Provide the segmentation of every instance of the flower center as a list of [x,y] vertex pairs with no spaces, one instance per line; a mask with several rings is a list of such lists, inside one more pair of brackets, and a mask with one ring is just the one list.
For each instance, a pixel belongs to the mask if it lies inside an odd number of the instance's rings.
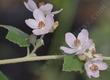
[[74,45],[77,47],[79,47],[81,44],[80,40],[78,39],[77,38],[74,42]]
[[96,64],[92,64],[92,66],[90,68],[91,72],[92,70],[93,72],[98,70],[98,66]]
[[38,28],[41,29],[45,27],[45,23],[42,21],[41,20],[38,24]]

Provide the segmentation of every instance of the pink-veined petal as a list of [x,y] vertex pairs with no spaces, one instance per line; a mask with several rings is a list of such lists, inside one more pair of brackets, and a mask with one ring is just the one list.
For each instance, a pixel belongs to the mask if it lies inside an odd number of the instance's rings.
[[45,22],[45,16],[42,11],[38,10],[40,9],[35,9],[33,13],[33,15],[36,20]]
[[46,4],[39,7],[41,8],[39,8],[43,13],[47,15],[48,14],[50,14],[53,8],[53,5],[49,3]]
[[28,2],[24,2],[25,7],[30,11],[32,12],[36,9],[38,8],[34,1],[32,0],[28,0]]
[[105,70],[109,67],[108,66],[106,63],[99,61],[101,62],[97,62],[97,63],[99,70]]
[[61,46],[60,49],[64,51],[65,53],[69,54],[73,54],[78,50],[74,49]]
[[54,22],[53,14],[50,14],[46,16],[46,27],[45,25],[46,29],[50,29],[51,30],[53,26]]
[[94,46],[95,49],[94,43],[92,39],[88,39],[86,42],[86,49],[88,49]]
[[87,39],[89,40],[85,41],[86,43],[81,46],[85,48],[85,49],[89,49],[94,43],[93,43],[92,39]]
[[98,70],[94,72],[93,72],[89,69],[90,70],[86,70],[87,76],[90,78],[95,77],[93,78],[98,78],[99,76],[99,70]]
[[89,47],[89,51],[96,50],[95,48],[95,44],[92,39],[89,39],[87,43],[90,43],[86,45]]
[[99,70],[96,71],[91,73],[91,76],[95,78],[98,78],[99,76]]
[[77,55],[78,54],[82,54],[93,45],[93,41],[91,39],[87,41],[86,42],[86,43],[81,46],[81,47],[76,54]]
[[33,19],[29,19],[25,20],[25,22],[30,28],[35,29],[37,28],[37,22]]
[[84,54],[85,50],[86,49],[83,48],[79,49],[76,53],[76,55],[79,55]]
[[91,61],[92,60],[89,60],[85,63],[84,67],[85,65],[85,69],[88,77],[91,78],[91,77],[98,78],[99,76],[99,70],[93,71],[89,68],[93,65],[93,63],[97,65],[96,63]]
[[78,36],[78,38],[81,42],[81,45],[85,44],[85,43],[89,38],[88,39],[89,35],[88,37],[89,34],[87,30],[86,29],[82,29]]
[[89,78],[92,78],[92,74],[93,74],[91,70],[89,69],[87,70],[86,68],[86,73]]
[[91,64],[90,61],[86,61],[88,62],[85,62],[84,66],[86,73],[89,78],[91,78],[91,73],[92,75],[90,68],[91,65],[89,64]]
[[65,34],[65,40],[69,47],[74,48],[75,48],[74,43],[74,42],[76,39],[76,37],[71,33],[69,32]]

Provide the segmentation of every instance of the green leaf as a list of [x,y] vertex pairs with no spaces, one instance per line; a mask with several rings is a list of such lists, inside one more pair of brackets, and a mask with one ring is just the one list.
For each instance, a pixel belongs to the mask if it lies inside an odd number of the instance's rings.
[[8,80],[8,79],[0,70],[0,80]]
[[15,27],[7,25],[0,25],[0,27],[2,27],[8,30],[8,34],[6,35],[6,39],[7,39],[12,42],[15,43],[21,47],[25,47],[29,46],[29,40],[28,42],[29,35],[25,33],[19,29],[15,28]]
[[63,71],[69,71],[67,72],[76,71],[80,71],[82,74],[83,70],[84,63],[81,61],[75,56],[70,55],[66,55],[64,58],[63,69]]

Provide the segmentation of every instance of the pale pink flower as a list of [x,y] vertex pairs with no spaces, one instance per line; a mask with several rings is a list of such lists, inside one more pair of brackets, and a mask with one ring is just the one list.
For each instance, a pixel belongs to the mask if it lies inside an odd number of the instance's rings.
[[30,11],[32,12],[36,9],[38,9],[37,5],[36,4],[33,0],[29,0],[26,2],[24,2],[25,7]]
[[48,3],[44,5],[41,5],[39,8],[45,15],[50,14],[56,14],[60,13],[63,9],[57,10],[59,11],[53,11],[52,13],[53,5],[49,3]]
[[42,4],[39,8],[33,0],[29,0],[26,2],[24,2],[25,7],[30,11],[32,12],[36,9],[37,9],[41,10],[44,14],[45,15],[52,14],[56,14],[60,13],[63,9],[61,9],[57,11],[52,12],[53,6],[53,5],[49,3],[43,5]]
[[75,35],[69,32],[65,34],[65,41],[68,45],[70,47],[66,47],[62,46],[59,48],[65,52],[65,53],[70,54],[74,54],[75,53],[77,55],[84,53],[88,48],[89,50],[89,48],[93,43],[91,39],[89,39],[89,35],[87,30],[86,29],[82,29],[77,38],[74,36]]
[[90,78],[95,77],[93,78],[98,78],[99,76],[99,71],[101,70],[105,70],[109,67],[108,66],[105,62],[104,63],[102,58],[94,58],[90,60],[88,60],[85,64],[85,69],[88,77]]
[[34,9],[33,15],[35,19],[29,19],[25,20],[25,22],[29,27],[33,29],[32,33],[33,31],[33,34],[38,35],[43,35],[48,33],[52,31],[52,26],[53,28],[54,22],[53,16],[54,15],[50,14],[46,16],[44,16],[43,12],[38,9],[36,9],[35,11]]

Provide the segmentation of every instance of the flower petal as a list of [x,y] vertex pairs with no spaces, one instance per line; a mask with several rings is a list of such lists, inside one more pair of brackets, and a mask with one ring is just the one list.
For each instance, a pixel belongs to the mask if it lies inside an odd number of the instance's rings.
[[30,28],[35,29],[37,28],[37,22],[33,19],[29,19],[25,20],[25,22]]
[[65,40],[69,47],[74,48],[75,46],[74,47],[74,42],[76,39],[76,37],[71,33],[69,32],[65,34]]
[[88,49],[92,46],[90,45],[93,45],[93,41],[91,39],[87,41],[86,42],[83,46],[82,44],[82,46],[76,54],[77,55],[78,54],[82,54]]
[[36,29],[32,31],[34,33],[32,34],[39,35],[43,35],[48,33],[49,31],[45,29]]
[[94,72],[92,72],[91,76],[95,78],[98,78],[99,76],[99,70],[98,70]]
[[52,12],[53,15],[54,13],[54,15],[59,13],[64,9],[60,9],[60,10]]
[[46,4],[39,7],[41,8],[39,8],[43,13],[47,15],[48,14],[50,14],[53,8],[53,5],[48,3]]
[[84,54],[84,53],[86,49],[84,48],[82,48],[78,50],[76,54],[77,55],[79,55]]
[[51,30],[54,24],[54,21],[53,14],[50,14],[46,16],[46,27],[45,25],[46,29],[48,29],[49,30],[50,28]]
[[91,62],[89,61],[87,61],[84,65],[84,67],[86,71],[87,76],[90,78],[91,78],[91,75],[92,73],[90,69]]
[[44,21],[45,23],[45,17],[43,13],[43,12],[38,9],[35,9],[33,13],[34,18],[39,21]]
[[34,1],[32,0],[28,0],[28,2],[24,2],[25,7],[32,12],[36,9],[38,8]]
[[78,36],[78,38],[81,42],[81,45],[85,44],[88,39],[89,39],[88,36],[89,35],[87,30],[86,29],[82,29]]
[[92,39],[88,39],[86,42],[84,47],[87,49],[92,48],[90,47],[94,44]]
[[[89,60],[85,63],[84,67],[85,65],[85,68],[87,75],[89,78],[93,77],[98,78],[99,76],[99,70],[94,71],[90,70],[90,68],[93,64],[94,63],[95,65],[95,63],[90,60]],[[97,65],[98,64],[96,64],[96,65]]]
[[89,50],[90,52],[94,50],[95,51],[96,51],[95,46],[95,42],[94,44],[93,40],[89,39],[91,40],[88,40],[89,45],[88,43]]
[[99,70],[105,70],[109,67],[108,66],[106,63],[99,61],[101,62],[97,62],[97,64],[99,68]]
[[99,76],[99,71],[98,70],[94,72],[93,73],[90,69],[89,71],[86,71],[88,77],[91,78],[91,77],[98,78]]
[[65,53],[69,54],[73,54],[78,50],[74,49],[73,49],[61,46],[60,49],[64,51]]

